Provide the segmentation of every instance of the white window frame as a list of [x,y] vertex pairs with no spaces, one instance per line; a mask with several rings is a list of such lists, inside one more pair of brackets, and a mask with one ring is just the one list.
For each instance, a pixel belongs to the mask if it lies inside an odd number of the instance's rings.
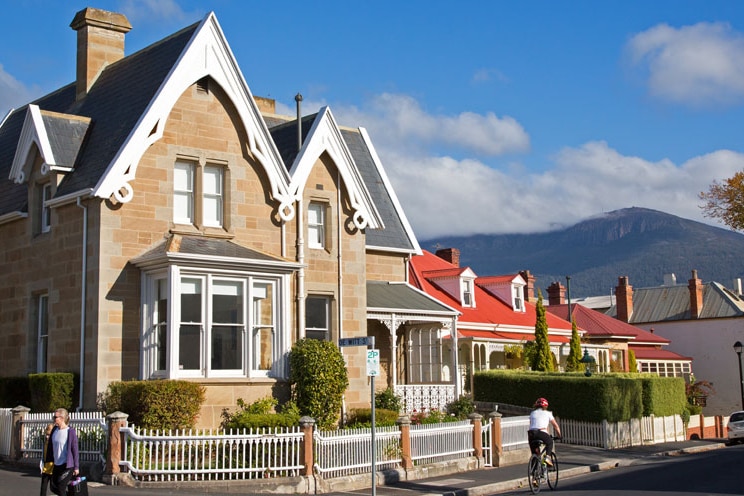
[[[285,323],[290,321],[284,310],[290,306],[285,288],[289,288],[289,276],[281,274],[273,275],[193,269],[171,265],[168,270],[144,274],[143,281],[143,313],[141,359],[141,377],[148,378],[285,377],[287,372],[284,362],[289,349],[290,341]],[[240,341],[240,368],[231,369],[212,369],[213,325],[231,323],[214,323],[212,308],[215,284],[223,281],[238,282],[242,285],[243,310],[242,321],[235,325],[242,325]],[[199,369],[181,369],[179,362],[181,314],[181,290],[183,281],[193,279],[201,282],[201,322],[187,324],[200,325],[199,344]],[[272,300],[271,333],[271,368],[266,370],[255,367],[254,360],[258,355],[253,338],[254,310],[253,306],[255,289],[259,285],[266,285],[270,290]],[[167,370],[157,370],[158,326],[157,303],[158,285],[164,278],[168,278],[167,361]]]
[[52,187],[50,181],[41,185],[40,212],[40,233],[46,233],[51,231],[51,208],[46,203],[51,200],[52,192]]
[[474,280],[467,278],[463,278],[461,281],[462,295],[461,294],[462,307],[475,307]]
[[[193,162],[180,161],[176,161],[174,168],[173,195],[173,222],[176,224],[195,224],[195,180],[196,166]],[[186,183],[182,187],[177,178],[180,173],[186,173]],[[185,205],[181,205],[180,199],[185,201]],[[185,209],[178,208],[180,206],[185,207]]]
[[[331,296],[323,295],[312,294],[307,296],[305,300],[306,308],[305,336],[313,339],[319,339],[313,336],[311,337],[310,334],[317,334],[324,333],[325,338],[321,340],[330,340],[332,335],[331,330]],[[311,326],[307,319],[310,317],[310,311],[308,311],[307,306],[311,300],[316,300],[324,305],[325,322],[325,326]]]
[[49,302],[48,293],[36,295],[36,309],[37,353],[37,358],[36,373],[43,373],[47,371],[48,346],[49,342],[48,328],[49,316],[48,312],[49,308]]
[[308,247],[312,249],[324,249],[326,244],[326,204],[319,202],[310,202],[308,206],[308,222],[307,227]]
[[[203,168],[202,209],[203,225],[209,227],[222,227],[224,223],[224,167],[218,166],[208,165]],[[213,182],[208,179],[214,178]]]

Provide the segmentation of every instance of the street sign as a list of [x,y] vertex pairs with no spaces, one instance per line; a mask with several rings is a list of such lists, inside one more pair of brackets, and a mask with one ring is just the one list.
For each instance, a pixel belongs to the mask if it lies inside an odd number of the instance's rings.
[[363,337],[345,338],[340,338],[338,343],[339,347],[352,346],[366,346],[373,345],[373,338],[368,336]]
[[378,349],[371,349],[367,351],[366,368],[368,377],[374,377],[380,375],[380,354]]

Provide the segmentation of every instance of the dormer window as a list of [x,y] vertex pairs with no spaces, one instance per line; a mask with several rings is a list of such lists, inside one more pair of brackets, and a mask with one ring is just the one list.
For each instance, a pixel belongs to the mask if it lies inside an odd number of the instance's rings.
[[461,284],[462,290],[462,296],[461,300],[464,307],[474,307],[475,305],[474,290],[473,292],[474,282],[472,279],[463,279]]

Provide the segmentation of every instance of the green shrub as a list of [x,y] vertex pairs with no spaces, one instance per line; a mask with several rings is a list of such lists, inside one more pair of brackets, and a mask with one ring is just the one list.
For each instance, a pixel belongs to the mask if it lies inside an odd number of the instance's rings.
[[43,412],[50,412],[62,407],[70,412],[73,408],[74,404],[73,399],[73,393],[75,389],[75,376],[71,373],[39,373],[37,374],[29,374],[28,378],[28,382],[31,394],[31,402],[29,406],[32,411]]
[[[371,415],[371,408],[360,408],[358,409],[352,409],[350,412],[346,427],[351,428],[368,428],[372,426]],[[385,426],[395,426],[400,413],[396,410],[392,410],[375,407],[375,425],[380,427]]]
[[292,389],[292,397],[301,413],[315,419],[317,428],[327,430],[332,429],[337,425],[340,415],[342,405],[343,395],[349,385],[347,369],[342,354],[333,342],[310,339],[303,339],[295,343],[290,353],[290,382]]
[[171,430],[193,428],[205,398],[205,388],[197,383],[179,380],[153,380],[151,381],[126,381],[114,382],[109,385],[106,392],[99,397],[99,408],[108,414],[118,411],[128,414],[129,422],[139,427],[150,429]]
[[392,388],[388,388],[382,391],[378,391],[375,395],[375,405],[376,409],[383,409],[392,410],[398,412],[402,411],[402,402],[401,398],[397,396]]
[[458,399],[446,405],[446,412],[460,420],[468,418],[469,415],[475,412],[475,405],[473,401],[469,396],[461,395]]
[[300,416],[299,411],[291,402],[284,406],[281,413],[275,413],[278,402],[274,397],[266,397],[249,404],[245,403],[243,399],[238,399],[238,410],[235,412],[230,412],[226,409],[223,410],[222,415],[223,420],[221,424],[225,430],[235,429],[239,430],[244,429],[272,428],[285,427],[294,427],[298,425]]

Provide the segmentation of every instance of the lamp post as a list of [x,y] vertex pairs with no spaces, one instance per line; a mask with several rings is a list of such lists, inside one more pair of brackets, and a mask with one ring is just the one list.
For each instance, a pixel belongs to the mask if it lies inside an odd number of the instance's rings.
[[595,359],[589,355],[587,349],[585,348],[583,357],[581,358],[580,362],[585,364],[585,371],[584,375],[589,378],[592,374],[591,368],[595,362]]
[[740,391],[742,406],[743,411],[744,409],[744,379],[742,375],[742,361],[741,357],[743,344],[739,341],[736,341],[733,346],[734,350],[738,356],[739,378],[740,387]]

